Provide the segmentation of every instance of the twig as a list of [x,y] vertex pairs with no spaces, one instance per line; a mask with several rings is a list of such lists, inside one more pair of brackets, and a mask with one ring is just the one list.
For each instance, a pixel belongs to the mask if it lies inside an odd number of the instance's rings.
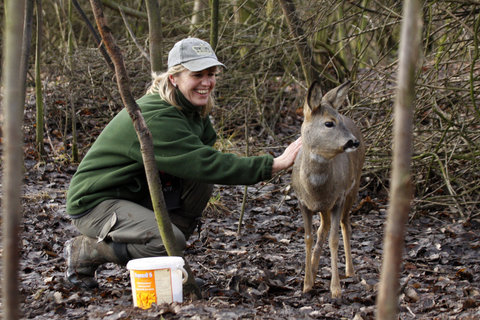
[[119,7],[119,11],[129,34],[135,44],[139,50],[142,56],[150,63],[150,59],[149,55],[140,44],[134,34],[127,20],[123,10],[122,7]]
[[146,13],[133,9],[130,8],[126,6],[120,5],[114,1],[112,0],[101,0],[102,3],[106,6],[110,8],[118,11],[122,10],[129,15],[136,17],[140,19],[146,19],[148,18]]
[[92,24],[79,4],[77,0],[72,0],[72,2],[77,11],[80,15],[82,19],[85,23],[88,29],[93,36],[98,46],[100,51],[106,62],[109,68],[113,71],[114,71],[114,66],[112,61],[110,57],[106,51],[104,46],[103,45],[100,37],[96,31]]
[[[242,202],[240,215],[238,223],[237,236],[238,237],[240,237],[244,213],[245,211],[247,197],[248,191],[248,186],[244,186],[244,192]],[[248,122],[249,108],[249,104],[247,104],[245,110],[245,144],[246,142],[245,149],[245,156],[249,157],[249,137]],[[253,78],[253,90],[255,90],[255,81]]]

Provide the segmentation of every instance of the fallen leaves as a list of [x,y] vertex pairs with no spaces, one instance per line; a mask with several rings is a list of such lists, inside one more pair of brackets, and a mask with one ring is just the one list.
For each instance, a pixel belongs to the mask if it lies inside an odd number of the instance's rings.
[[[310,294],[302,294],[304,262],[303,221],[297,206],[297,200],[289,187],[289,175],[279,176],[273,183],[248,186],[248,198],[241,236],[237,235],[238,221],[244,186],[218,186],[215,191],[215,204],[205,214],[202,232],[193,234],[188,243],[186,257],[196,276],[204,280],[203,300],[157,305],[145,311],[133,306],[129,275],[127,269],[111,264],[104,265],[97,271],[101,288],[91,291],[83,291],[71,286],[64,278],[65,264],[63,249],[65,241],[78,234],[65,214],[65,195],[75,166],[62,161],[37,162],[27,145],[26,170],[23,203],[22,245],[19,288],[23,298],[21,309],[24,317],[46,320],[73,318],[106,319],[253,319],[344,319],[366,320],[374,319],[376,295],[381,264],[383,232],[387,211],[385,198],[375,198],[375,193],[364,189],[352,216],[352,252],[356,275],[345,279],[342,244],[339,251],[339,264],[343,294],[341,299],[332,299],[329,294],[330,276],[329,249],[324,247],[315,287]],[[480,221],[472,219],[466,223],[454,220],[444,213],[416,212],[407,228],[399,303],[401,319],[480,319],[480,257],[478,253]]]

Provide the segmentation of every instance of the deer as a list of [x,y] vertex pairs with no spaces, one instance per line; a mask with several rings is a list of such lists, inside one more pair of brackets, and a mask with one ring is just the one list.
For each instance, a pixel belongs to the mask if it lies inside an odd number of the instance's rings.
[[[341,227],[344,246],[346,265],[346,277],[354,276],[354,271],[351,253],[351,232],[350,210],[356,199],[360,183],[361,173],[365,157],[365,148],[361,132],[351,119],[341,114],[337,110],[345,102],[350,85],[348,81],[329,91],[323,96],[319,83],[315,80],[309,88],[304,105],[304,118],[301,128],[302,146],[295,160],[292,171],[292,186],[297,198],[304,224],[305,260],[305,271],[303,287],[303,292],[307,293],[313,288],[318,268],[322,247],[329,233],[329,245],[331,256],[331,276],[330,291],[332,298],[341,298],[341,288],[337,263],[338,259],[339,227]],[[321,222],[317,232],[317,240],[312,251],[313,240],[312,227],[314,213],[319,213]]]

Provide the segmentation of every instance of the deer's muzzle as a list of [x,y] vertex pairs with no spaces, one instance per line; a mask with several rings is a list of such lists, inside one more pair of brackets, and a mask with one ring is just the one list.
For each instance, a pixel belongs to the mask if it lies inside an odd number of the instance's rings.
[[360,143],[359,141],[355,139],[356,140],[351,139],[343,146],[344,151],[348,151],[346,150],[350,149],[354,150],[359,147]]

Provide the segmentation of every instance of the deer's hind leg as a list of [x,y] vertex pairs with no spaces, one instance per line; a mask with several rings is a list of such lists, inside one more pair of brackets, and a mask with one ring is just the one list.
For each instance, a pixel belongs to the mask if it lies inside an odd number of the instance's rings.
[[343,242],[344,244],[346,271],[345,275],[348,277],[352,277],[355,274],[353,265],[353,261],[351,251],[351,237],[352,231],[350,218],[350,214],[349,210],[344,213],[341,222],[341,226]]
[[331,294],[333,298],[339,298],[341,295],[341,290],[339,274],[338,269],[338,256],[339,234],[341,211],[344,208],[335,207],[332,211],[331,218],[331,226],[330,231],[329,244],[331,256],[331,281],[330,288]]
[[315,281],[314,275],[312,271],[312,251],[313,239],[312,224],[313,212],[303,205],[299,204],[302,213],[304,224],[304,230],[305,234],[304,238],[305,244],[305,271],[303,292],[305,293],[311,290],[314,284],[314,279]]

